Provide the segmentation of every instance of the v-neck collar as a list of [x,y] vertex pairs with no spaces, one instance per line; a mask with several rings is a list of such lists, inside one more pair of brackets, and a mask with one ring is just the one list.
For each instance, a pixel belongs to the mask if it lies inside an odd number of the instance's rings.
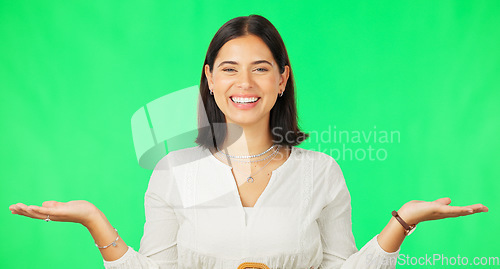
[[264,189],[262,193],[261,193],[253,207],[243,207],[241,199],[237,186],[231,171],[232,167],[224,163],[219,160],[213,155],[209,149],[204,148],[205,153],[207,154],[209,159],[216,163],[220,166],[224,168],[228,174],[230,174],[233,180],[237,199],[238,199],[241,210],[244,210],[244,208],[255,208],[259,207],[262,202],[263,196],[265,196],[274,181],[277,174],[280,171],[293,163],[298,150],[298,148],[292,145],[290,148],[291,151],[289,156],[286,161],[277,168],[271,172],[271,176],[269,181],[267,185]]

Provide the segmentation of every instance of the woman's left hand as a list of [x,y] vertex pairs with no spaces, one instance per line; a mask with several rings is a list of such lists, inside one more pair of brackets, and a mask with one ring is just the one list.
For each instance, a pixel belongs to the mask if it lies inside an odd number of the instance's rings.
[[401,218],[410,225],[419,223],[423,221],[434,220],[469,215],[481,212],[488,212],[488,208],[481,204],[477,204],[466,206],[448,206],[451,202],[451,198],[441,198],[431,202],[413,200],[404,204],[398,212]]

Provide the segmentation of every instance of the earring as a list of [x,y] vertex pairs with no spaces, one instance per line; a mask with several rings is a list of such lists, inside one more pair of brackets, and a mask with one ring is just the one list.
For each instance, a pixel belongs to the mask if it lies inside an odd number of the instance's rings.
[[213,95],[213,91],[212,90],[208,90],[210,91],[210,95]]
[[284,92],[285,91],[279,93],[279,97],[282,97]]

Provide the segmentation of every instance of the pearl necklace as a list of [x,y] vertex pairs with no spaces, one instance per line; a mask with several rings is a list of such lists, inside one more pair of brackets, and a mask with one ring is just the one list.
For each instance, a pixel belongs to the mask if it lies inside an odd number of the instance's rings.
[[245,155],[233,156],[225,153],[217,147],[217,150],[223,154],[230,158],[239,159],[246,159],[253,158],[261,156],[270,151],[273,147],[277,146],[277,144],[273,144],[272,146],[265,151],[261,153],[254,155]]
[[[272,157],[279,152],[278,146],[275,151],[266,157],[261,159],[255,160],[239,160],[237,159],[233,160],[233,161],[241,163],[251,163],[260,162],[268,159]],[[216,152],[217,155],[222,159],[224,159],[225,156],[226,158],[228,157],[219,152]],[[229,163],[229,158],[228,161]]]
[[[267,163],[256,172],[248,176],[246,181],[249,183],[253,183],[254,182],[254,178],[251,176],[255,176],[258,173],[264,168],[272,161],[279,151],[280,147],[279,144],[275,152],[273,152],[270,156],[273,156]],[[233,170],[238,171],[233,167],[231,166]],[[265,158],[269,158],[269,156],[268,157]]]

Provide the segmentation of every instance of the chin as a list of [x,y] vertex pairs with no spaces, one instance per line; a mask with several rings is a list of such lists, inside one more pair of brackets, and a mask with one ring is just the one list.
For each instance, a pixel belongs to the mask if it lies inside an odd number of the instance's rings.
[[248,116],[246,117],[242,115],[241,117],[235,118],[229,119],[231,120],[227,123],[231,123],[236,124],[242,126],[246,126],[253,125],[258,123],[258,120],[256,119],[250,119]]

